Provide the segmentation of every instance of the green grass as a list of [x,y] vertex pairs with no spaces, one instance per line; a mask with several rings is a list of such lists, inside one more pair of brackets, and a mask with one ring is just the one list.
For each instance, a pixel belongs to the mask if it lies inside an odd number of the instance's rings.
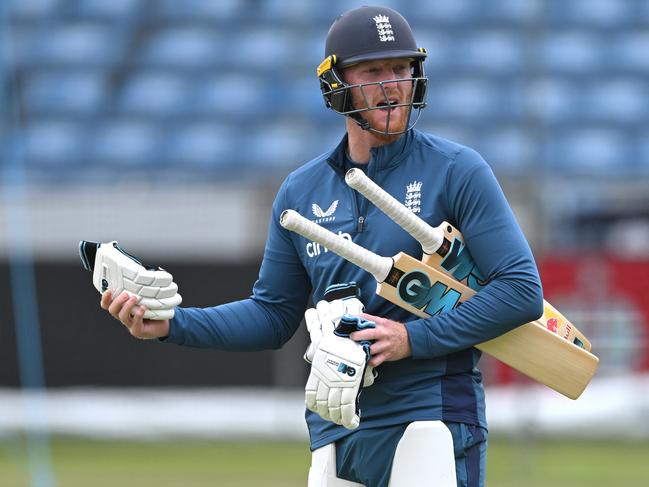
[[[51,445],[53,465],[58,487],[132,487],[212,486],[227,487],[259,486],[270,487],[305,487],[310,455],[306,444],[298,443],[188,441],[164,442],[114,442],[61,438],[55,438]],[[649,443],[565,441],[508,441],[500,439],[490,441],[487,487],[619,487],[649,485]],[[0,487],[30,487],[25,441],[16,438],[0,440]]]
[[649,486],[649,442],[584,441],[491,441],[488,453],[488,461],[487,486],[494,487],[611,487]]

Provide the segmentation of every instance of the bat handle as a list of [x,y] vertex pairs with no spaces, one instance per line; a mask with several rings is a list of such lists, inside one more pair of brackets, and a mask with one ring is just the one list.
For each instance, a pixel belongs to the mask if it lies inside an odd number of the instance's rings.
[[444,237],[443,232],[440,228],[430,226],[409,209],[370,179],[361,169],[353,168],[346,173],[345,180],[348,185],[363,195],[420,243],[425,254],[431,255],[437,251],[441,245]]
[[380,256],[336,234],[305,218],[293,210],[284,210],[280,217],[280,223],[283,228],[292,231],[325,247],[329,250],[351,262],[361,268],[372,274],[378,282],[383,282],[393,267],[393,258]]

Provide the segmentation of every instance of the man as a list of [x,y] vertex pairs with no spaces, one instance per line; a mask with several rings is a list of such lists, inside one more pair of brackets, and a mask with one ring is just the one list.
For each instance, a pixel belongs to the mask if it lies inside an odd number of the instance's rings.
[[[106,291],[100,303],[138,338],[157,338],[180,345],[249,351],[281,347],[296,332],[310,296],[318,303],[331,283],[357,282],[366,311],[359,316],[376,324],[351,333],[351,339],[368,343],[369,364],[379,375],[360,397],[357,429],[342,427],[325,414],[306,411],[312,450],[335,443],[338,476],[371,487],[387,486],[394,452],[407,426],[415,421],[442,420],[453,436],[457,485],[480,486],[484,484],[487,431],[481,374],[477,368],[480,352],[472,347],[542,315],[542,292],[539,277],[529,248],[489,167],[476,152],[466,147],[413,129],[420,109],[425,106],[426,81],[423,66],[425,51],[417,47],[410,27],[399,13],[384,7],[362,7],[343,14],[333,23],[326,40],[325,59],[317,70],[326,105],[345,116],[346,135],[335,149],[289,174],[275,198],[260,275],[250,298],[210,308],[176,308],[173,320],[143,320],[145,309],[125,293],[115,297]],[[324,249],[314,252],[313,244],[279,226],[280,212],[289,208],[381,255],[395,255],[399,250],[415,256],[421,252],[419,244],[344,183],[344,174],[350,167],[358,167],[391,194],[402,200],[408,195],[411,210],[434,226],[445,220],[459,228],[487,284],[478,294],[451,312],[424,319],[417,318],[376,295],[373,277]]]

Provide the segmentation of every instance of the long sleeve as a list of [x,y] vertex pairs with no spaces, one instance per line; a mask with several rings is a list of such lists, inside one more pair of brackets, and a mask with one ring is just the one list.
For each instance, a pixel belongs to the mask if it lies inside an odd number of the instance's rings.
[[279,191],[274,203],[269,225],[269,231],[258,279],[254,286],[252,294],[248,299],[206,308],[177,308],[175,316],[170,325],[170,333],[166,340],[168,342],[192,347],[211,348],[234,351],[251,351],[279,348],[290,339],[297,329],[301,321],[311,289],[308,277],[288,235],[279,224],[279,216],[286,207],[285,195],[287,182]]
[[467,247],[473,256],[478,268],[489,282],[481,291],[451,312],[424,319],[417,319],[406,324],[414,358],[432,358],[458,351],[496,337],[518,326],[538,318],[542,313],[543,302],[541,282],[530,248],[522,233],[507,201],[490,168],[476,152],[466,148],[458,154],[447,175],[446,188],[447,211],[464,236]]

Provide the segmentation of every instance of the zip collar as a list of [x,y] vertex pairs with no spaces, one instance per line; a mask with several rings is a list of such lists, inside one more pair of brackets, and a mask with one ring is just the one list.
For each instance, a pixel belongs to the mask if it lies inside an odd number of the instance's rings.
[[[410,129],[404,134],[392,143],[370,149],[371,154],[369,164],[373,165],[375,171],[377,171],[398,165],[409,153],[415,136],[415,129]],[[336,148],[331,151],[326,160],[337,172],[342,173],[345,171],[345,153],[348,142],[348,135],[346,132],[341,141]]]

